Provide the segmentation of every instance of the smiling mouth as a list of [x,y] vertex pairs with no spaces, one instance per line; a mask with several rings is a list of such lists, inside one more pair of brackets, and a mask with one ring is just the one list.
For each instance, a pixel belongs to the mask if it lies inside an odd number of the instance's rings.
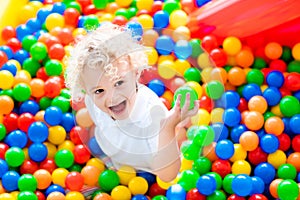
[[109,108],[113,114],[118,115],[122,113],[126,108],[126,100],[125,100],[120,103],[116,105],[112,106],[109,107]]

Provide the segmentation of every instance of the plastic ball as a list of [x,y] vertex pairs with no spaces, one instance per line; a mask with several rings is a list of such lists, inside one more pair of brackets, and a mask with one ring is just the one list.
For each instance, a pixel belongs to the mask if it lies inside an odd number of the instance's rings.
[[250,111],[250,112],[246,114],[245,118],[243,120],[246,126],[249,130],[256,131],[262,128],[264,124],[264,118],[262,114],[256,111]]
[[65,191],[63,187],[59,185],[55,184],[50,185],[46,190],[45,193],[46,197],[47,196],[52,193],[54,192],[58,192],[62,194],[65,194]]
[[36,142],[44,142],[48,137],[49,132],[47,126],[42,122],[35,122],[31,124],[28,130],[28,136],[31,141]]
[[2,177],[9,169],[9,167],[6,161],[2,159],[0,159],[0,167],[1,165],[0,172],[0,178],[2,178]]
[[258,147],[259,143],[259,138],[257,134],[255,132],[251,131],[247,131],[243,133],[242,134],[240,137],[239,142],[246,151],[252,151],[256,149]]
[[288,179],[286,180],[282,180],[278,185],[277,191],[278,195],[279,198],[283,200],[294,199],[296,199],[298,197],[299,193],[299,187],[295,181]]
[[165,91],[165,86],[163,82],[161,80],[157,79],[154,79],[148,83],[148,87],[158,95],[156,96],[162,96]]
[[89,151],[84,145],[80,144],[78,145],[76,145],[73,151],[74,155],[75,162],[80,164],[84,164],[85,163],[90,159],[91,155]]
[[235,58],[237,65],[241,67],[246,68],[250,67],[253,63],[254,61],[254,57],[253,53],[249,50],[245,49],[242,49],[242,50],[238,52],[235,56]]
[[39,169],[33,173],[33,175],[37,181],[37,188],[42,190],[48,188],[50,185],[52,181],[52,178],[50,172],[46,171],[48,170],[43,169]]
[[72,191],[80,191],[82,188],[84,184],[84,177],[78,172],[70,172],[66,177],[65,182],[66,188]]
[[12,192],[18,189],[18,181],[20,177],[21,176],[17,173],[19,172],[13,171],[7,171],[2,177],[2,187],[8,192]]
[[295,166],[289,163],[285,163],[285,164],[280,165],[278,168],[277,174],[278,178],[285,179],[290,179],[294,180],[295,179],[297,175],[297,171]]
[[186,40],[180,39],[182,40],[178,40],[175,44],[174,49],[175,56],[179,59],[186,59],[191,56],[192,52],[192,48],[189,42]]
[[197,186],[196,186],[199,192],[200,193],[204,195],[208,195],[206,196],[213,194],[213,193],[216,189],[217,184],[215,178],[211,176],[207,175],[204,175],[200,176],[200,177],[197,182]]
[[13,85],[14,81],[14,77],[12,73],[9,71],[4,69],[3,68],[2,66],[3,71],[2,69],[0,72],[0,88],[3,89],[10,89]]
[[65,23],[64,17],[61,14],[57,13],[53,13],[49,14],[46,18],[45,25],[48,31],[52,31],[51,30],[57,27],[62,27],[60,28],[64,27]]
[[68,192],[65,197],[66,200],[74,200],[72,199],[80,200],[84,200],[85,198],[83,194],[79,192],[75,191],[70,191],[72,192]]
[[197,180],[199,179],[199,175],[197,171],[195,170],[184,170],[180,175],[178,182],[178,184],[182,186],[183,187],[185,191],[187,191],[191,190],[191,189],[196,187]]
[[51,192],[47,197],[47,200],[65,200],[65,195],[62,193],[57,191],[53,191],[55,192]]
[[183,86],[179,88],[175,91],[174,96],[174,101],[176,102],[178,96],[180,95],[180,107],[182,108],[185,104],[186,98],[189,93],[190,98],[190,102],[189,109],[193,109],[195,105],[195,100],[199,99],[197,94],[191,87],[187,86]]
[[64,141],[66,137],[66,133],[65,129],[61,126],[51,126],[53,127],[49,127],[49,131],[48,140],[52,143],[58,145],[62,143],[64,142],[62,141]]
[[235,55],[241,50],[242,46],[241,41],[240,42],[239,38],[231,36],[232,37],[228,37],[224,39],[223,44],[223,48],[225,52],[229,55],[233,56]]
[[78,110],[76,114],[76,121],[79,126],[86,127],[90,127],[93,123],[93,122],[86,108],[81,108],[83,109]]
[[169,24],[169,14],[165,11],[161,10],[159,11],[158,11],[153,15],[154,27],[159,28],[166,28]]
[[284,75],[279,71],[275,70],[273,71],[272,71],[267,75],[266,80],[267,84],[271,87],[271,86],[274,87],[280,88],[283,85],[284,81]]
[[252,183],[251,177],[247,176],[249,175],[242,174],[240,174],[233,178],[231,185],[232,183],[232,189],[234,193],[240,196],[244,197],[249,195],[251,191],[253,186]]
[[221,140],[218,142],[217,143],[215,151],[216,151],[217,156],[221,159],[226,160],[232,157],[234,153],[234,148],[233,144],[230,140],[224,139],[226,140]]
[[300,108],[299,101],[298,99],[293,96],[284,96],[280,101],[280,110],[283,115],[287,117],[291,117],[296,114],[299,113]]
[[1,95],[0,98],[0,113],[3,114],[7,114],[11,113],[14,107],[14,102],[12,98],[6,95]]
[[246,76],[247,82],[248,83],[254,83],[258,85],[262,85],[264,81],[264,76],[262,72],[258,69],[254,69],[256,68],[252,69],[248,72]]
[[34,192],[37,188],[37,181],[36,179],[33,175],[29,174],[24,174],[19,178],[18,183],[18,187],[20,191],[30,191]]
[[265,47],[264,52],[267,57],[273,60],[280,58],[282,54],[283,50],[282,51],[282,47],[279,43],[273,42],[268,43]]
[[215,80],[208,82],[205,88],[206,93],[209,98],[210,96],[210,98],[215,100],[220,98],[224,92],[225,88],[224,90],[224,86],[221,82],[217,81],[213,81]]
[[29,99],[31,94],[31,90],[29,86],[30,85],[28,85],[24,83],[18,83],[18,84],[14,86],[13,91],[13,97],[16,101],[23,102]]
[[211,59],[215,65],[215,66],[220,67],[222,67],[226,65],[227,61],[227,59],[228,59],[226,54],[224,50],[220,48],[215,48],[211,50],[209,54]]
[[30,49],[30,53],[33,59],[38,60],[36,61],[43,60],[45,58],[46,58],[48,51],[46,45],[40,42],[37,42],[31,46]]
[[46,146],[44,144],[40,143],[34,143],[29,146],[28,151],[30,159],[31,159],[36,162],[41,162],[46,159],[47,155],[48,155],[48,151]]
[[133,195],[141,194],[145,194],[148,190],[148,184],[146,180],[144,178],[140,177],[135,177],[133,178],[129,181],[128,186],[129,189]]
[[241,115],[239,111],[235,108],[227,108],[229,109],[225,109],[223,115],[223,120],[224,124],[230,127],[233,127],[239,124],[241,120]]
[[216,160],[212,163],[212,170],[210,171],[218,173],[221,177],[224,177],[231,172],[231,166],[229,161],[227,160],[218,159]]
[[[95,186],[97,184],[98,180],[98,178],[100,174],[102,171],[98,168],[94,166],[91,166],[87,165],[82,168],[81,173],[84,179],[84,184],[88,185],[89,186]],[[120,179],[121,181],[121,178]]]
[[36,194],[34,192],[30,191],[22,191],[18,194],[17,199],[20,200],[28,200],[26,199],[38,200],[38,198]]
[[53,170],[52,175],[51,173],[52,181],[53,183],[65,188],[66,186],[66,178],[69,173],[69,171],[67,169],[63,168],[55,168],[57,169]]
[[279,167],[279,166],[285,163],[286,163],[287,158],[284,152],[280,150],[277,150],[273,153],[269,154],[267,159],[270,164],[272,164],[277,170]]
[[74,161],[74,157],[73,153],[69,150],[65,149],[60,149],[62,150],[57,151],[54,158],[55,160],[55,162],[58,167],[67,168],[71,167],[73,165]]
[[172,54],[170,53],[174,50],[174,46],[175,44],[171,37],[167,36],[159,36],[156,41],[155,46],[156,49],[159,54],[163,55],[167,55]]
[[199,70],[196,68],[190,67],[192,68],[188,68],[185,72],[184,70],[184,78],[186,81],[186,82],[190,81],[194,81],[198,83],[199,83],[201,79],[201,75]]
[[254,175],[259,177],[263,180],[265,184],[268,184],[272,182],[272,180],[274,180],[276,174],[276,170],[275,169],[271,164],[264,162],[257,165],[254,170]]
[[235,86],[239,86],[245,83],[246,81],[246,75],[244,71],[244,70],[239,67],[232,67],[228,72],[228,79],[229,83]]
[[111,195],[112,199],[131,199],[131,194],[130,190],[126,187],[121,185],[117,185],[119,186],[114,187],[111,192]]
[[277,88],[273,87],[270,87],[265,90],[264,89],[263,96],[267,102],[269,106],[273,106],[277,105],[280,101],[281,100],[281,96],[280,92]]
[[[104,170],[100,175],[98,181],[101,188],[105,191],[110,191],[116,187],[118,185],[119,185],[120,180],[116,172],[112,170]],[[126,189],[130,190],[127,188],[126,188]]]
[[48,61],[47,61],[45,65],[45,71],[48,76],[57,76],[61,75],[61,74],[63,70],[63,66],[61,62],[57,60],[52,59]]
[[248,102],[248,107],[250,111],[255,111],[259,112],[263,114],[267,109],[268,108],[267,101],[263,98],[265,97],[259,96],[254,96],[250,98]]
[[9,166],[14,167],[16,167],[21,166],[25,159],[25,155],[21,148],[17,147],[12,147],[8,149],[5,153],[5,160]]

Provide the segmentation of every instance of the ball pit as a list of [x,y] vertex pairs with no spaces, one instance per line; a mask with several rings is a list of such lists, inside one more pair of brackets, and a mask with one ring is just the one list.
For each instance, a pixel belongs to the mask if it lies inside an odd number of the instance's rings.
[[[267,10],[272,3],[268,0],[253,3],[247,0],[239,2],[229,1],[225,3],[206,0],[170,0],[164,1],[142,0],[133,1],[74,0],[13,0],[0,3],[1,25],[0,54],[0,200],[85,199],[88,195],[95,200],[112,199],[155,200],[176,199],[199,200],[247,199],[251,200],[280,198],[284,200],[299,199],[300,141],[299,135],[300,111],[300,44],[296,36],[300,31],[299,25],[300,19],[298,12],[299,3],[284,1],[274,7],[266,20],[256,20],[262,14],[251,14],[251,8]],[[194,107],[193,100],[199,100],[199,111],[185,132],[184,141],[181,145],[182,159],[181,169],[176,179],[170,182],[164,182],[152,174],[139,172],[129,166],[123,166],[118,170],[107,169],[101,159],[96,157],[102,153],[94,137],[88,137],[88,129],[93,123],[83,103],[70,102],[70,94],[64,84],[63,75],[66,65],[64,56],[69,56],[72,44],[92,29],[107,21],[133,29],[133,35],[148,47],[147,52],[151,68],[142,73],[141,81],[156,93],[169,110],[173,107],[174,101],[180,93],[182,99],[189,93],[192,101],[190,107]],[[253,19],[236,21],[234,17],[223,17],[245,12],[245,6],[250,13],[248,17]],[[272,13],[284,6],[290,9],[278,19],[278,13]],[[251,25],[245,25],[245,21],[250,21]],[[240,27],[234,27],[237,23]]]

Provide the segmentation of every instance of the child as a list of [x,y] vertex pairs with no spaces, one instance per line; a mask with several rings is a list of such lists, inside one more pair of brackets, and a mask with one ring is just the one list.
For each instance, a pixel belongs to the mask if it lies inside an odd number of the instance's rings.
[[195,108],[189,111],[190,98],[187,94],[184,107],[180,108],[180,96],[178,97],[172,110],[168,111],[157,95],[152,90],[138,82],[139,77],[143,69],[147,67],[147,57],[145,53],[145,48],[139,44],[138,40],[132,36],[132,32],[122,27],[108,23],[100,26],[99,28],[88,34],[76,44],[70,57],[66,71],[66,84],[70,89],[73,101],[84,99],[88,111],[95,125],[94,134],[97,142],[102,150],[111,160],[115,168],[125,165],[131,166],[138,170],[143,170],[158,175],[161,180],[166,181],[171,181],[176,177],[180,168],[180,153],[176,139],[175,129],[179,127],[183,127],[189,122],[189,118],[197,113],[198,109],[198,102],[195,102]]

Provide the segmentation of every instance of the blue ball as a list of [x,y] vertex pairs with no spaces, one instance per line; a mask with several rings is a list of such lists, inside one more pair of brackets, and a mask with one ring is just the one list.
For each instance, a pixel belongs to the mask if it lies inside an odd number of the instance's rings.
[[275,70],[273,71],[272,71],[267,75],[266,80],[267,84],[271,87],[272,86],[278,88],[279,88],[283,85],[284,81],[284,77],[282,73],[282,72]]
[[150,81],[147,86],[154,92],[156,93],[156,95],[160,97],[161,96],[162,96],[165,91],[165,86],[163,82],[161,80],[157,79],[154,79]]
[[143,177],[147,182],[149,187],[155,183],[156,183],[156,176],[153,174],[148,172],[142,171],[138,171],[137,174],[137,176]]
[[240,123],[241,119],[241,115],[239,110],[235,108],[227,108],[229,109],[225,109],[222,117],[223,119],[224,124],[230,127],[232,127],[236,126]]
[[38,38],[43,34],[48,33],[48,32],[42,29],[37,31],[32,35],[35,36],[37,38]]
[[300,182],[300,172],[298,172],[297,176],[297,180],[295,181]]
[[55,106],[50,106],[45,110],[44,119],[48,124],[52,126],[59,125],[61,123],[62,119],[62,112],[60,108]]
[[256,132],[258,136],[260,139],[265,135],[266,135],[266,133],[264,129],[265,128],[262,128],[256,131]]
[[284,124],[284,131],[282,132],[289,134],[287,135],[293,136],[292,130],[291,130],[289,122],[290,122],[290,118],[286,117],[283,117],[282,120]]
[[199,7],[200,7],[207,3],[211,1],[212,0],[196,0],[196,6]]
[[276,105],[280,102],[281,98],[281,94],[278,88],[274,87],[269,87],[265,89],[263,93],[263,97],[265,98],[269,106],[274,106]]
[[300,102],[300,90],[296,91],[293,93],[294,98],[295,96]]
[[132,37],[138,41],[142,38],[143,32],[143,28],[141,24],[137,22],[131,21],[126,24],[126,28],[130,30],[132,33]]
[[240,102],[240,97],[238,93],[234,91],[230,90],[226,91],[226,92],[222,94],[221,99],[224,102],[225,108],[233,108],[231,107],[237,108],[239,106]]
[[43,24],[48,16],[49,15],[51,14],[51,10],[50,10],[47,8],[42,8],[38,10],[37,15],[37,20],[38,18],[41,23],[42,24]]
[[244,98],[248,101],[254,96],[258,95],[261,96],[262,94],[261,90],[259,86],[259,85],[253,83],[249,83],[251,84],[248,84],[243,87],[242,94]]
[[51,13],[57,13],[63,15],[65,10],[66,10],[66,5],[64,3],[60,2],[57,2],[53,4],[52,8]]
[[149,199],[145,196],[141,194],[139,194],[134,196],[133,196],[131,200],[147,200]]
[[61,121],[60,125],[63,126],[66,131],[66,132],[70,132],[70,131],[75,125],[75,117],[72,113],[66,112],[68,113],[64,113],[62,117],[62,121]]
[[13,191],[18,190],[18,181],[20,177],[21,176],[17,173],[19,172],[13,171],[7,171],[2,177],[2,185],[4,189],[8,192],[12,192]]
[[6,45],[2,45],[1,47],[0,45],[0,51],[3,51],[7,56],[8,60],[10,60],[13,56],[14,54],[11,48]]
[[31,141],[37,143],[41,143],[47,140],[49,133],[48,127],[47,126],[44,122],[38,121],[36,121],[31,124],[28,129],[28,136]]
[[212,194],[213,194],[217,187],[217,183],[214,177],[209,175],[201,175],[196,184],[196,187],[201,194],[208,196]]
[[300,121],[300,114],[297,114],[291,117],[289,122],[289,126],[292,132],[296,134],[300,134],[300,125],[299,127]]
[[192,52],[192,47],[190,43],[186,40],[178,40],[175,44],[174,48],[174,52],[175,56],[179,59],[184,59],[184,60],[191,56]]
[[216,155],[221,159],[226,160],[232,157],[234,153],[234,143],[233,145],[232,141],[225,139],[226,140],[221,140],[218,142],[217,143],[215,149]]
[[279,141],[277,137],[273,134],[266,134],[260,138],[260,145],[262,149],[264,152],[269,154],[274,153],[277,149],[278,151],[279,145]]
[[24,148],[26,145],[28,140],[27,137],[26,133],[20,130],[14,130],[5,137],[4,142],[11,147],[15,147]]
[[153,15],[154,27],[156,29],[166,28],[169,24],[169,16],[168,12],[161,10],[154,13],[156,14]]
[[255,194],[262,194],[264,192],[265,188],[265,184],[263,180],[259,177],[257,176],[253,176],[252,178],[251,176],[252,182],[252,187],[253,185],[250,195]]
[[48,154],[48,150],[46,146],[44,144],[40,143],[34,143],[30,145],[28,149],[28,152],[30,159],[36,162],[41,162],[46,159]]
[[0,159],[0,178],[2,178],[2,177],[9,169],[9,167],[6,161],[2,159]]
[[36,101],[32,100],[28,100],[24,102],[23,102],[20,107],[19,109],[19,113],[21,114],[24,113],[29,113],[33,115],[35,115],[40,109],[39,105]]
[[30,57],[30,55],[26,50],[20,49],[22,50],[18,50],[14,55],[13,58],[18,61],[22,66],[23,64],[23,63],[26,59]]
[[172,53],[174,49],[174,44],[175,46],[173,39],[170,37],[165,35],[161,35],[163,36],[158,37],[156,41],[155,47],[158,53],[162,55],[168,55]]
[[242,133],[243,133],[249,129],[245,126],[246,125],[241,124],[239,125],[238,125],[232,128],[230,132],[230,136],[231,140],[235,143],[239,143],[239,139]]
[[266,162],[264,162],[257,165],[254,170],[254,176],[260,177],[264,182],[265,184],[269,184],[274,180],[276,173],[275,167],[270,164]]
[[211,125],[212,129],[214,130],[215,136],[214,141],[217,142],[221,140],[226,139],[228,138],[229,134],[228,128],[222,123],[218,122],[219,123],[215,123]]
[[16,36],[19,41],[22,41],[24,37],[33,33],[32,31],[31,33],[31,29],[28,28],[27,25],[23,24],[16,27]]
[[40,30],[42,27],[42,25],[39,19],[35,18],[33,18],[29,19],[26,23],[27,26],[30,30],[30,32],[35,33],[35,32]]
[[12,73],[13,76],[15,76],[17,72],[17,68],[16,65],[10,62],[6,62],[6,63],[2,65],[1,70],[6,70]]
[[170,186],[167,191],[166,194],[167,199],[177,200],[181,200],[186,198],[186,192],[182,186],[178,184],[176,184],[171,186]]
[[232,188],[233,192],[239,196],[240,196],[244,197],[249,195],[250,194],[253,187],[252,185],[252,181],[251,177],[245,174],[239,174],[233,178],[232,183]]
[[88,147],[91,152],[94,156],[105,156],[105,153],[104,153],[96,140],[95,136],[94,138],[93,136],[88,142]]
[[55,192],[61,192],[62,194],[66,194],[64,188],[62,186],[55,184],[50,185],[47,189],[46,188],[45,194],[47,197],[50,193]]
[[84,28],[84,23],[87,17],[88,16],[80,16],[78,20],[78,26],[77,24],[78,28]]

